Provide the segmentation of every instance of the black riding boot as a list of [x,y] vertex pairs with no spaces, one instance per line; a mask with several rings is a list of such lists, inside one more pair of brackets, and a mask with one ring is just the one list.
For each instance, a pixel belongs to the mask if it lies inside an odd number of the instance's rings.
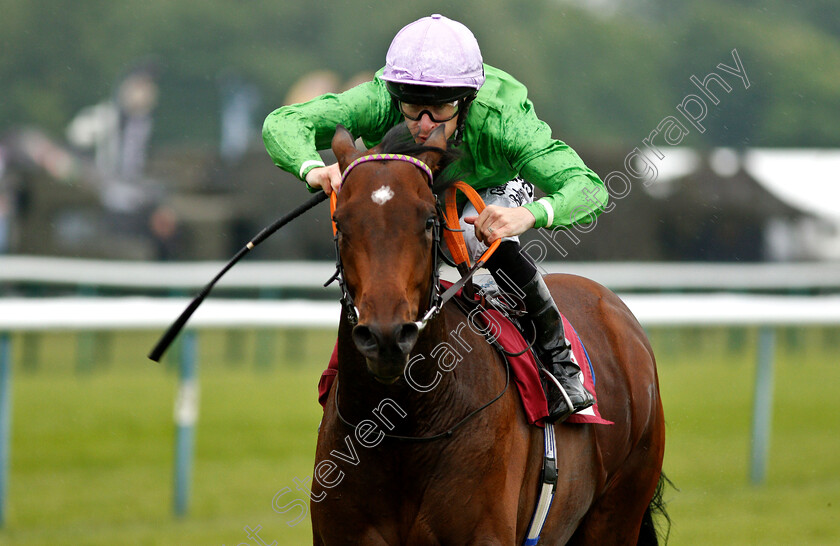
[[571,349],[564,335],[563,323],[558,309],[541,275],[537,272],[531,281],[520,287],[524,295],[524,302],[528,316],[534,324],[536,331],[535,349],[542,364],[541,378],[548,402],[549,415],[547,420],[551,422],[564,419],[570,415],[593,405],[595,399],[583,386],[581,369],[571,358]]

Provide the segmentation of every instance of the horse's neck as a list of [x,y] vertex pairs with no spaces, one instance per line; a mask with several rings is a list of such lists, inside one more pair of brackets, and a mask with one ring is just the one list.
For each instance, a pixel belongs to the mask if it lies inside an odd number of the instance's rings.
[[[464,414],[483,402],[493,387],[485,389],[478,368],[491,366],[494,360],[484,353],[490,350],[482,338],[466,328],[459,328],[457,338],[452,335],[463,316],[451,313],[443,313],[428,324],[412,353],[407,371],[411,378],[404,377],[391,385],[381,385],[368,373],[365,360],[353,344],[350,325],[342,325],[339,329],[339,369],[338,373],[339,407],[343,417],[352,422],[370,418],[373,411],[384,403],[394,403],[406,414],[395,434],[423,434],[450,426]],[[461,359],[454,369],[450,369],[456,358]]]

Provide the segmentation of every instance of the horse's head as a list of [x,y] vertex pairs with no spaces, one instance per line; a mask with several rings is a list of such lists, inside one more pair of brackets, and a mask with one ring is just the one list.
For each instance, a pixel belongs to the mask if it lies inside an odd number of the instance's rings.
[[[360,162],[347,174],[338,197],[334,218],[338,236],[338,249],[347,291],[358,310],[358,323],[353,327],[352,338],[357,348],[366,359],[369,371],[382,383],[394,382],[403,374],[409,355],[419,336],[418,318],[428,309],[432,289],[434,242],[437,212],[428,174],[424,169],[408,161],[390,160]],[[367,152],[356,151],[351,133],[339,126],[332,142],[332,147],[343,173],[355,159],[380,151],[377,147]],[[412,155],[435,171],[440,159],[440,150],[421,150]],[[436,130],[426,142],[426,146],[446,150],[446,140],[442,130]]]

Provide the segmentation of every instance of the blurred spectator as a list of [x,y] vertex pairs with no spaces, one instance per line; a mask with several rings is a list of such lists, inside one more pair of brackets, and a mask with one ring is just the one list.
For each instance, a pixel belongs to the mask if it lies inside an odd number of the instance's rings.
[[246,82],[241,78],[235,75],[225,75],[220,78],[221,108],[220,156],[228,164],[237,162],[247,151],[249,146],[254,138],[259,132],[254,123],[254,113],[260,102],[260,94],[255,86]]
[[80,149],[93,149],[95,164],[101,178],[101,195],[104,206],[110,211],[120,213],[130,213],[135,212],[160,197],[153,188],[145,187],[144,172],[149,143],[153,126],[153,113],[158,101],[157,69],[151,64],[145,64],[133,70],[119,83],[114,98],[82,110],[69,124],[67,134],[69,142]]

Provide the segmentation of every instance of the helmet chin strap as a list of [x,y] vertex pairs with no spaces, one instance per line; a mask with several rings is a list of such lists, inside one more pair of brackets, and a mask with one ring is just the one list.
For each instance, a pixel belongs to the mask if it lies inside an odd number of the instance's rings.
[[462,143],[465,124],[469,109],[472,102],[475,98],[475,94],[460,100],[459,110],[458,114],[456,130],[453,136],[453,146],[458,146]]

